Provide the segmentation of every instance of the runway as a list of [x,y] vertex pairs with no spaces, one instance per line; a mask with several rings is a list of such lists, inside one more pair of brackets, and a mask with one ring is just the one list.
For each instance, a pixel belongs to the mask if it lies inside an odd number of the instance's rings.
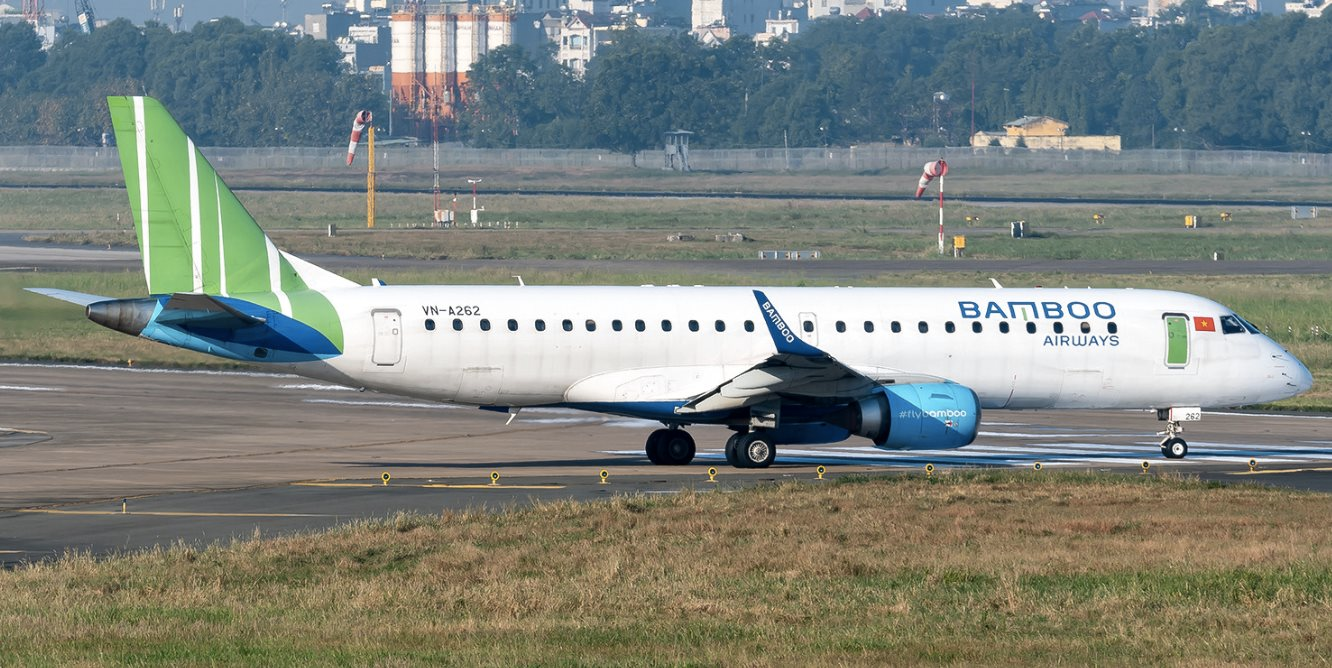
[[[1007,467],[1119,471],[1138,476],[1145,460],[1151,474],[1175,472],[1231,482],[1254,482],[1332,491],[1332,417],[1209,413],[1201,423],[1189,423],[1190,458],[1182,462],[1160,458],[1154,416],[1144,412],[1110,411],[987,412],[977,443],[956,451],[881,452],[858,440],[820,447],[796,446],[780,449],[776,466],[761,471],[740,471],[725,465],[720,448],[727,432],[715,427],[691,427],[701,452],[690,467],[655,467],[640,449],[654,423],[558,409],[527,409],[506,427],[504,414],[361,392],[290,376],[244,372],[157,370],[59,365],[0,364],[0,526],[0,560],[8,564],[51,557],[72,549],[100,554],[182,542],[195,544],[329,527],[355,519],[391,516],[398,511],[438,513],[446,509],[503,507],[546,499],[590,499],[625,493],[671,494],[686,488],[721,489],[785,479],[817,480],[816,465],[826,466],[828,478],[870,471],[922,475],[927,463],[937,467],[936,476],[964,467]],[[715,481],[709,481],[708,467],[718,469]]]

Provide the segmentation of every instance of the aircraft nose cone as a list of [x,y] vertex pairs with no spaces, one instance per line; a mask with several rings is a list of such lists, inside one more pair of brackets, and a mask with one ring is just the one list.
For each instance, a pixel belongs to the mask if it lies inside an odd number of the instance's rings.
[[1292,358],[1288,370],[1284,372],[1290,379],[1289,381],[1294,387],[1295,394],[1301,394],[1311,389],[1313,385],[1313,378],[1311,372],[1300,362]]

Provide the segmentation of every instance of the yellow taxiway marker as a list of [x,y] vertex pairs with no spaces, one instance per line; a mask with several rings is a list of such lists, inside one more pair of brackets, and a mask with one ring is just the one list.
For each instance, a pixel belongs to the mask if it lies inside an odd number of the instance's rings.
[[159,511],[134,511],[124,512],[120,510],[77,510],[45,509],[38,508],[34,509],[18,509],[17,512],[65,515],[130,515],[153,516],[182,517],[263,517],[274,518],[297,517],[331,517],[334,515],[320,514],[288,513],[243,513],[209,512]]
[[1289,473],[1312,472],[1323,472],[1332,471],[1332,467],[1319,467],[1315,468],[1278,469],[1255,470],[1236,472],[1231,472],[1230,475],[1260,475]]

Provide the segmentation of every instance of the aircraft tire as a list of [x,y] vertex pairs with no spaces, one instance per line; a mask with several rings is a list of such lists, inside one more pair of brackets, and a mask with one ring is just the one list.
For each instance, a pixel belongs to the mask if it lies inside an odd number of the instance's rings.
[[1171,459],[1181,459],[1185,458],[1188,452],[1187,444],[1183,439],[1177,438],[1170,438],[1162,443],[1162,452],[1165,457]]
[[692,436],[680,428],[667,431],[659,440],[659,464],[679,466],[690,464],[696,453],[696,445]]
[[670,430],[666,429],[658,429],[651,433],[647,439],[645,446],[645,451],[647,456],[651,463],[659,465],[664,464],[664,444],[665,440],[670,434]]
[[732,466],[739,468],[743,466],[739,463],[738,450],[738,443],[745,434],[737,432],[732,435],[727,439],[724,450],[727,463]]
[[767,468],[775,461],[776,447],[767,436],[761,432],[749,432],[736,441],[736,452],[737,466],[741,468]]

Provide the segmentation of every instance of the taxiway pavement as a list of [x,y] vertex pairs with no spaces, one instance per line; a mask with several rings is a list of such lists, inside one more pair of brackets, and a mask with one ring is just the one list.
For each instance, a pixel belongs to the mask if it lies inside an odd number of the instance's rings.
[[[928,463],[942,472],[961,467],[1042,467],[1121,471],[1136,476],[1145,460],[1151,473],[1176,472],[1231,482],[1256,482],[1332,492],[1332,416],[1207,413],[1203,422],[1187,425],[1191,452],[1187,461],[1160,458],[1154,414],[1130,411],[989,411],[976,443],[960,450],[881,452],[858,439],[828,446],[780,448],[776,466],[756,472],[727,467],[720,449],[727,432],[717,427],[691,427],[700,449],[693,465],[656,468],[644,457],[641,444],[656,424],[561,409],[526,409],[508,426],[505,415],[464,407],[361,392],[293,376],[243,372],[164,370],[63,365],[0,364],[0,559],[9,564],[54,556],[71,549],[103,553],[183,542],[194,544],[328,527],[354,519],[384,517],[402,511],[429,513],[480,506],[496,508],[546,499],[593,499],[621,493],[670,494],[686,488],[730,487],[794,478],[815,480],[815,466],[826,466],[829,477],[869,471],[899,471],[918,476]],[[708,467],[717,467],[716,482],[709,482]]]

